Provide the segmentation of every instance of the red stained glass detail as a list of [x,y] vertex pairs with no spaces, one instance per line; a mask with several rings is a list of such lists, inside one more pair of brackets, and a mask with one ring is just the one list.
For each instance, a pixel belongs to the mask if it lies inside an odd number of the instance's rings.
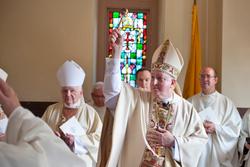
[[137,14],[135,13],[133,13],[133,18],[136,19],[137,18]]
[[129,66],[131,69],[132,71],[135,67],[135,64],[130,64],[130,66]]
[[125,41],[127,46],[126,49],[127,50],[129,50],[129,42],[132,41],[133,43],[134,39],[129,39],[130,32],[126,32],[126,39],[123,40]]
[[109,24],[113,22],[113,19],[111,17],[109,20]]

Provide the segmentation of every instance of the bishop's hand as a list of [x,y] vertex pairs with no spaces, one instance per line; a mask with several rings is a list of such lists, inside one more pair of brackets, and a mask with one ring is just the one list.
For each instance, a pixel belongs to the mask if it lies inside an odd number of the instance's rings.
[[64,141],[73,152],[74,152],[74,136],[69,134],[65,134],[65,136],[62,132],[61,137],[61,139],[64,140]]
[[205,121],[203,124],[207,134],[211,134],[215,133],[215,124],[213,122],[206,120]]
[[9,116],[16,108],[20,106],[20,103],[18,98],[15,92],[6,82],[1,79],[0,80],[0,104],[2,107],[5,114],[9,117]]
[[123,42],[123,38],[119,30],[118,29],[114,29],[110,35],[110,45],[112,48],[112,57],[115,58],[120,58],[120,56],[122,49]]
[[158,145],[164,146],[165,147],[169,147],[169,148],[174,146],[175,141],[175,137],[167,130],[159,128],[155,129],[148,129],[148,131],[146,137],[148,141],[151,146]]

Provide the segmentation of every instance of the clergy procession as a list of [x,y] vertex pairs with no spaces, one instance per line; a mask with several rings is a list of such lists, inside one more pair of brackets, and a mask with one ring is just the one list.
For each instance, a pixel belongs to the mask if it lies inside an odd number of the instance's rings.
[[[29,110],[22,107],[15,92],[6,81],[8,74],[0,68],[0,94],[1,114],[0,127],[1,133],[0,150],[0,164],[4,167],[25,167],[30,166],[39,167],[65,166],[100,167],[238,167],[250,165],[249,151],[250,147],[250,111],[246,112],[242,121],[238,111],[231,100],[217,91],[215,86],[219,80],[215,70],[211,67],[202,68],[200,75],[201,92],[185,100],[180,93],[176,93],[177,78],[181,72],[184,62],[180,52],[168,38],[155,51],[152,58],[151,70],[142,70],[137,73],[138,85],[136,89],[121,80],[120,65],[120,56],[123,43],[123,38],[119,29],[114,29],[110,36],[110,44],[113,50],[112,57],[106,58],[106,64],[104,82],[98,83],[101,91],[100,96],[103,100],[102,105],[105,109],[101,120],[97,110],[85,102],[82,88],[85,77],[85,71],[74,61],[70,60],[61,65],[56,74],[62,97],[61,101],[48,107],[41,118],[35,117]],[[93,96],[98,97],[93,91]]]
[[[199,76],[194,77],[199,83],[200,90],[188,97],[183,95],[182,90],[177,81],[182,73],[184,65],[184,59],[176,44],[171,40],[167,38],[156,48],[152,54],[149,68],[143,66],[135,72],[135,85],[128,84],[123,77],[121,64],[124,47],[129,48],[125,43],[124,35],[121,31],[120,26],[124,20],[124,16],[129,17],[127,8],[120,16],[117,28],[113,28],[109,33],[107,44],[111,53],[104,61],[105,67],[103,79],[94,83],[90,91],[91,100],[86,99],[88,93],[83,89],[87,79],[94,78],[96,74],[88,73],[86,66],[80,66],[74,57],[63,61],[53,73],[60,92],[60,100],[46,107],[41,117],[35,115],[36,111],[31,110],[21,105],[21,100],[15,87],[10,86],[8,76],[14,75],[0,66],[0,167],[130,167],[250,167],[250,108],[241,116],[233,100],[219,92],[217,88],[219,81],[219,76],[214,67],[208,66],[200,67]],[[187,71],[187,75],[193,73]],[[34,81],[37,78],[29,78]]]

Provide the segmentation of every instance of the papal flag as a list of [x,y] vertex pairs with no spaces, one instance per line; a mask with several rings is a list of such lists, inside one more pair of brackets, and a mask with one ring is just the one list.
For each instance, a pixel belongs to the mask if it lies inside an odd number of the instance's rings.
[[192,12],[192,24],[191,49],[191,53],[188,66],[186,73],[183,92],[183,97],[187,99],[188,98],[201,91],[201,89],[199,81],[199,75],[201,68],[201,52],[200,39],[198,23],[198,12],[197,7],[196,0],[194,0],[194,2]]

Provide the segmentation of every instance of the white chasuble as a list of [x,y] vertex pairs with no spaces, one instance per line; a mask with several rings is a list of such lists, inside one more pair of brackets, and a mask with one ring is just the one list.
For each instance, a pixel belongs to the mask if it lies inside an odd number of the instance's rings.
[[[152,108],[152,97],[150,93],[135,89],[124,83],[122,86],[115,112],[113,128],[112,145],[109,159],[106,165],[108,167],[138,167],[140,166],[145,147],[148,147],[146,137],[147,128],[149,117],[149,113]],[[201,146],[207,142],[207,136],[203,127],[202,122],[196,111],[192,105],[184,99],[174,93],[173,102],[175,106],[176,120],[172,128],[172,133],[175,137],[179,151],[180,162],[183,167],[195,167],[198,162],[198,158],[201,153]]]
[[216,91],[209,95],[198,94],[190,98],[189,101],[192,103],[199,113],[203,121],[207,120],[213,122],[215,125],[216,132],[213,134],[208,134],[209,138],[208,142],[204,148],[201,157],[199,161],[199,167],[206,167],[210,166],[217,167],[234,167],[238,165],[237,147],[237,143],[240,132],[241,124],[241,118],[236,108],[230,99],[221,94]]
[[[87,162],[87,167],[97,166],[96,165],[97,160],[99,145],[102,126],[102,123],[99,117],[97,112],[89,105],[82,101],[80,107],[77,112],[76,111],[75,117],[78,121],[84,130],[86,132],[80,136],[75,137],[75,153],[86,162]],[[57,103],[48,107],[42,118],[52,129],[54,131],[59,131],[59,127],[62,123],[62,118],[63,104],[61,103]],[[79,148],[79,151],[77,151],[77,148]]]

